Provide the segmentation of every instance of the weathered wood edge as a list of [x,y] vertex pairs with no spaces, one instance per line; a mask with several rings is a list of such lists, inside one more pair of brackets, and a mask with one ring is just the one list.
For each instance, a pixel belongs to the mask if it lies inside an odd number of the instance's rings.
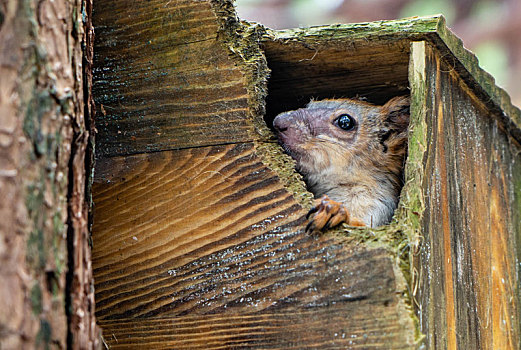
[[[419,273],[414,264],[415,255],[419,252],[422,239],[421,228],[422,220],[425,209],[424,194],[422,188],[424,173],[424,159],[427,148],[426,99],[427,95],[425,81],[426,74],[425,61],[425,41],[411,42],[411,53],[409,65],[409,80],[411,92],[411,115],[408,144],[408,158],[404,170],[405,183],[402,189],[399,206],[395,213],[393,224],[401,229],[407,238],[404,242],[408,245],[402,248],[404,253],[400,261],[402,270],[408,283],[408,294],[412,307],[418,310],[419,306],[416,296],[419,278]],[[425,335],[421,333],[419,319],[415,317],[419,344],[424,339]]]
[[238,18],[232,0],[211,0],[210,2],[220,24],[220,34],[223,43],[227,48],[231,57],[241,69],[246,77],[250,116],[254,128],[252,138],[256,147],[256,151],[265,165],[276,172],[286,188],[303,207],[310,207],[313,199],[312,195],[307,191],[301,175],[294,171],[294,160],[286,154],[282,150],[277,144],[274,135],[267,126],[263,118],[265,113],[265,104],[267,93],[267,83],[270,73],[265,56],[260,46],[262,39],[266,34],[267,28],[259,24],[242,21]]
[[368,41],[372,39],[381,40],[387,37],[394,39],[406,39],[423,38],[427,34],[431,34],[436,32],[441,15],[426,17],[416,17],[394,20],[367,22],[348,24],[336,24],[277,30],[267,28],[265,40],[285,42],[300,42],[308,44],[325,44],[325,40],[330,41],[350,39],[352,42],[363,41]]
[[218,37],[228,50],[230,57],[234,60],[235,64],[241,68],[246,77],[250,112],[250,116],[254,124],[256,135],[251,135],[253,139],[268,139],[272,137],[272,134],[265,125],[262,118],[265,112],[265,99],[267,95],[267,81],[270,72],[267,66],[266,58],[262,53],[259,46],[260,39],[264,31],[264,27],[257,25],[249,25],[241,22],[237,16],[232,0],[210,0],[210,3],[219,23],[219,30]]
[[[479,66],[479,61],[475,54],[465,48],[462,40],[455,35],[446,25],[444,17],[440,16],[436,32],[438,37],[463,66],[468,74],[477,84],[469,84],[480,95],[480,89],[490,98],[482,100],[487,104],[493,103],[503,116],[506,122],[513,125],[507,125],[509,132],[519,140],[521,140],[521,110],[512,104],[511,99],[507,92],[502,88],[496,85],[494,77]],[[464,71],[458,71],[463,78],[467,78]]]
[[[501,115],[507,129],[517,140],[521,140],[521,110],[512,104],[510,97],[506,91],[495,84],[495,79],[487,72],[479,66],[479,61],[475,55],[464,47],[463,43],[446,25],[445,18],[441,15],[425,17],[414,17],[396,20],[370,22],[350,24],[337,24],[304,28],[281,30],[266,29],[265,41],[277,41],[282,43],[295,42],[303,43],[311,47],[315,45],[327,45],[328,41],[349,40],[354,43],[367,42],[374,40],[395,40],[428,41],[434,44],[440,51],[450,53],[453,57],[453,66],[467,83],[490,108]],[[451,59],[446,54],[445,59]]]

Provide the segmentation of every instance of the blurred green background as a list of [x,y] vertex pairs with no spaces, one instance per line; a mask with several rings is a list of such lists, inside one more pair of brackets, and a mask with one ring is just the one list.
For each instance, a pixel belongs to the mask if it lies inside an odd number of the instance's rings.
[[442,13],[447,20],[447,24],[457,36],[462,39],[466,47],[477,55],[481,66],[495,77],[496,83],[506,89],[515,105],[521,106],[521,0],[236,0],[237,11],[242,19],[261,23],[266,26],[275,29],[291,28],[334,23],[351,23],[437,14]]

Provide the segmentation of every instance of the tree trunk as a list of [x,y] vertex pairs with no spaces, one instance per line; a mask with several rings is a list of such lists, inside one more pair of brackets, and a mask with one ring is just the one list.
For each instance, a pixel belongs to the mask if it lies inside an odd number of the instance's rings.
[[88,207],[85,200],[87,185],[86,169],[90,169],[89,140],[90,134],[89,111],[84,102],[84,90],[89,84],[84,85],[84,70],[90,69],[90,62],[84,60],[82,44],[88,47],[92,37],[89,2],[56,0],[58,1],[1,1],[0,6],[0,196],[0,281],[0,348],[12,349],[35,348],[95,348],[98,343],[98,331],[95,324],[88,224]]

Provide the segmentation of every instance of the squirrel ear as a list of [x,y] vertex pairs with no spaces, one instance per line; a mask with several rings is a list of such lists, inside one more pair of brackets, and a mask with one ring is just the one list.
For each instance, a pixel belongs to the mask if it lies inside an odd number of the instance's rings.
[[405,131],[408,127],[409,123],[410,107],[410,98],[407,96],[400,96],[390,99],[382,108],[382,113],[385,117],[387,122],[395,129],[399,131]]

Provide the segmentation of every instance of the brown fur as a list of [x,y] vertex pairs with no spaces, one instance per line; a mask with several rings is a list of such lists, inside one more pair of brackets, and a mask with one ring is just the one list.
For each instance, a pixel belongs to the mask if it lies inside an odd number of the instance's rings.
[[[359,218],[367,225],[375,227],[389,222],[396,207],[402,184],[402,175],[404,158],[406,154],[407,132],[409,121],[409,99],[405,97],[395,97],[382,106],[376,106],[360,100],[339,99],[312,101],[304,108],[280,114],[274,119],[274,125],[283,148],[297,161],[297,170],[303,175],[310,190],[317,198],[327,194],[332,200],[342,202],[352,216]],[[347,114],[355,119],[355,127],[351,130],[344,130],[334,123],[341,114]]]

